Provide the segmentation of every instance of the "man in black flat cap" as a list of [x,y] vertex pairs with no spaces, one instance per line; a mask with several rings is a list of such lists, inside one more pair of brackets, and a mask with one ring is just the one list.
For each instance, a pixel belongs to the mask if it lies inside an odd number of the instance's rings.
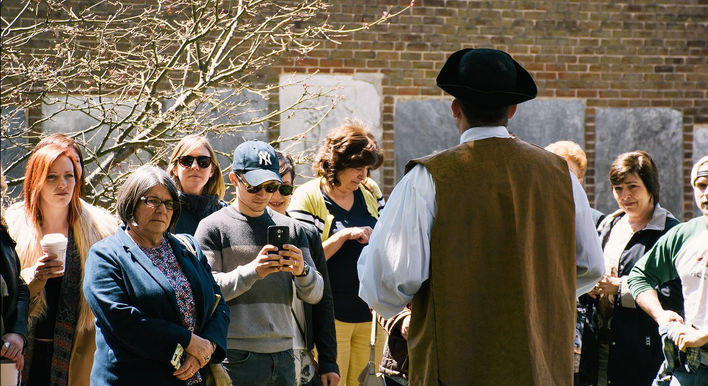
[[437,85],[454,97],[451,108],[461,135],[460,144],[445,151],[408,162],[406,174],[394,190],[359,260],[360,296],[384,317],[391,317],[412,301],[412,316],[408,338],[410,357],[410,384],[415,385],[570,385],[573,379],[572,356],[576,296],[591,289],[604,271],[603,256],[585,193],[562,158],[510,135],[505,126],[516,111],[517,104],[534,98],[538,92],[530,74],[505,52],[492,49],[465,49],[451,54],[437,78]]

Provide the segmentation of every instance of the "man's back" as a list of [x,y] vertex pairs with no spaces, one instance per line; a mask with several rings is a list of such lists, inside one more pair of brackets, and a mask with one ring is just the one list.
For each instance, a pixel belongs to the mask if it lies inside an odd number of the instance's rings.
[[516,139],[490,138],[466,143],[438,154],[415,161],[424,165],[432,176],[435,184],[437,211],[431,233],[430,281],[425,282],[414,298],[409,342],[411,353],[411,384],[527,384],[564,384],[572,378],[572,338],[574,322],[575,260],[574,211],[573,193],[568,168],[562,160],[536,147]]

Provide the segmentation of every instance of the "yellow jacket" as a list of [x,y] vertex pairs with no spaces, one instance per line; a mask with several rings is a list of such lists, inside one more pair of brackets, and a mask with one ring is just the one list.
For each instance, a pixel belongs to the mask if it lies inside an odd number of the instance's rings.
[[[319,177],[307,182],[296,189],[288,209],[288,214],[292,217],[301,221],[314,225],[320,233],[323,242],[329,237],[330,229],[334,218],[327,209],[321,190],[321,186],[323,178]],[[378,218],[379,210],[383,208],[384,204],[383,196],[378,186],[374,180],[368,178],[358,187],[364,197],[368,212],[375,218]]]

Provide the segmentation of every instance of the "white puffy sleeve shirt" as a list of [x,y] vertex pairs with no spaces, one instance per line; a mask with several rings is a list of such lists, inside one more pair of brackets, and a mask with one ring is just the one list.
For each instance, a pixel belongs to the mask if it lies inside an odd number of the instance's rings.
[[[358,272],[360,283],[359,296],[385,318],[390,318],[400,311],[411,301],[423,282],[429,278],[430,256],[430,236],[437,209],[436,204],[435,185],[429,172],[421,165],[417,165],[404,176],[391,193],[386,206],[381,213],[367,246],[363,249],[358,262]],[[576,296],[582,295],[592,289],[604,272],[604,258],[586,195],[577,178],[570,172],[575,206],[576,252]],[[504,126],[492,127],[477,127],[462,134],[460,143],[494,137],[501,138],[512,138]]]

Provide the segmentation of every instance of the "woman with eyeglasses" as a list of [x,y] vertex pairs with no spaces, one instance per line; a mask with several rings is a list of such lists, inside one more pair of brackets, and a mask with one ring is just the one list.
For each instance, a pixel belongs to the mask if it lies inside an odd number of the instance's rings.
[[211,145],[204,136],[196,135],[187,135],[175,147],[171,155],[166,171],[176,183],[178,189],[182,212],[175,226],[174,232],[193,235],[200,221],[209,215],[226,206],[226,203],[222,200],[225,192],[225,186],[217,157]]
[[[292,217],[315,226],[321,234],[334,302],[335,322],[337,342],[337,362],[343,383],[350,386],[358,384],[357,377],[369,361],[369,344],[372,314],[368,306],[358,295],[359,283],[357,271],[357,263],[361,252],[368,240],[384,202],[383,196],[378,186],[369,176],[369,171],[378,168],[383,162],[383,154],[374,137],[361,122],[348,120],[328,134],[316,157],[314,167],[318,177],[300,186],[294,193],[288,211]],[[384,341],[384,335],[380,328],[376,346],[376,363],[380,363]]]
[[[88,385],[95,347],[95,335],[94,318],[81,290],[89,248],[96,242],[114,233],[118,225],[116,219],[105,210],[88,204],[80,198],[83,169],[81,162],[80,149],[72,139],[62,135],[53,135],[43,140],[36,146],[27,162],[24,185],[24,201],[15,204],[6,210],[5,215],[10,236],[17,242],[16,249],[21,265],[21,275],[30,290],[29,327],[24,354],[23,385]],[[48,234],[60,234],[54,237],[67,239],[65,252],[59,256],[42,247],[39,242]]]
[[221,291],[211,275],[211,269],[199,246],[190,235],[174,235],[169,232],[181,214],[176,184],[163,170],[151,165],[145,165],[135,170],[119,190],[116,204],[118,215],[124,223],[115,234],[94,245],[89,252],[84,283],[85,296],[96,317],[96,351],[90,385],[199,385],[204,383],[205,373],[201,370],[210,362],[220,363],[225,357],[227,327],[230,321],[228,307],[221,297]]

